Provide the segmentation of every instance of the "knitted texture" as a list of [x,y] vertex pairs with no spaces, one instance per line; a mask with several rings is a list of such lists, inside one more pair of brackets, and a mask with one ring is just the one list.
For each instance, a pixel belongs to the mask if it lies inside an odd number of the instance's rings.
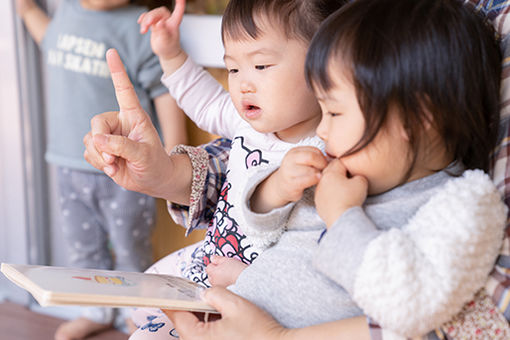
[[[377,238],[369,244],[355,280],[353,297],[360,307],[383,327],[409,337],[420,335],[447,321],[460,310],[464,304],[472,299],[475,292],[484,285],[490,270],[497,256],[501,242],[506,219],[507,208],[501,201],[499,194],[489,177],[480,170],[465,171],[463,176],[448,182],[427,204],[422,207],[403,229],[393,229]],[[418,296],[415,292],[421,292]]]

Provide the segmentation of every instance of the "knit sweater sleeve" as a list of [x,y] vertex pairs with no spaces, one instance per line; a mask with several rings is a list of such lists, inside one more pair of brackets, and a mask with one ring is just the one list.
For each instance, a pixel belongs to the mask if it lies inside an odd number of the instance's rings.
[[506,217],[506,208],[490,178],[481,171],[466,171],[462,177],[450,181],[433,196],[403,227],[397,226],[386,231],[378,230],[361,208],[350,209],[339,218],[322,239],[314,263],[317,269],[348,290],[358,305],[383,328],[406,337],[422,335],[448,321],[472,298],[477,290],[483,286],[493,266],[501,244]]
[[264,249],[277,242],[281,235],[284,231],[290,214],[295,204],[296,203],[289,203],[282,207],[274,209],[266,213],[256,213],[252,211],[250,201],[251,196],[260,183],[278,169],[279,164],[273,164],[262,169],[258,169],[252,168],[254,171],[249,171],[245,179],[245,185],[241,186],[241,206],[236,217],[242,227],[243,232],[249,237],[251,243],[258,249]]
[[229,94],[208,72],[188,58],[184,64],[176,71],[170,75],[164,75],[161,80],[168,90],[171,95],[176,101],[178,105],[195,124],[200,128],[210,133],[232,139],[236,132],[240,124],[244,123],[234,106]]

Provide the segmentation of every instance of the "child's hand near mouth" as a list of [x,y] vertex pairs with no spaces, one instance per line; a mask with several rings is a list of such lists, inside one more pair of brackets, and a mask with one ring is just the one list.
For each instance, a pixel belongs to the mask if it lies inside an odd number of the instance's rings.
[[322,172],[321,177],[315,192],[315,202],[317,211],[320,217],[325,221],[328,228],[348,209],[357,206],[361,206],[367,197],[368,182],[363,176],[351,176],[339,158],[332,159]]
[[[291,202],[295,202],[301,199],[304,190],[317,184],[321,176],[321,172],[328,164],[327,160],[323,153],[317,148],[309,146],[302,146],[291,149],[284,157],[280,168],[259,185],[252,197],[251,202],[251,207],[255,212],[264,213],[276,208],[281,207]],[[260,199],[264,194],[266,199]],[[264,200],[267,204],[261,204]]]

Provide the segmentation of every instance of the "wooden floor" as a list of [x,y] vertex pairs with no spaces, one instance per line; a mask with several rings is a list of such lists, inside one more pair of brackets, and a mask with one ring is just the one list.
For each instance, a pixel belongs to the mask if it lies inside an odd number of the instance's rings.
[[[0,339],[5,340],[53,340],[53,336],[55,331],[60,324],[65,321],[61,319],[33,312],[25,307],[9,302],[0,303]],[[115,330],[111,330],[86,338],[92,340],[126,340],[129,336]]]

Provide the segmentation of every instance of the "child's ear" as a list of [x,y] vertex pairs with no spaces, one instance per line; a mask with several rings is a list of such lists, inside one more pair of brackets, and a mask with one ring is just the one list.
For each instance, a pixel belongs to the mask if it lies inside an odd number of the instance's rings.
[[423,118],[422,125],[425,131],[428,132],[432,128],[434,120],[434,117],[432,113],[428,109],[424,109],[423,112]]
[[[423,133],[428,134],[433,126],[433,119],[431,114],[427,111],[426,110],[425,115],[425,116],[421,122],[423,130],[422,129]],[[410,140],[409,136],[411,133],[409,128],[403,124],[400,127],[400,134],[403,139],[408,142]]]
[[421,113],[422,120],[421,124],[425,132],[429,132],[431,128],[433,125],[434,120],[434,116],[430,110],[431,105],[427,105],[430,101],[426,95],[424,101],[421,104],[422,115]]

